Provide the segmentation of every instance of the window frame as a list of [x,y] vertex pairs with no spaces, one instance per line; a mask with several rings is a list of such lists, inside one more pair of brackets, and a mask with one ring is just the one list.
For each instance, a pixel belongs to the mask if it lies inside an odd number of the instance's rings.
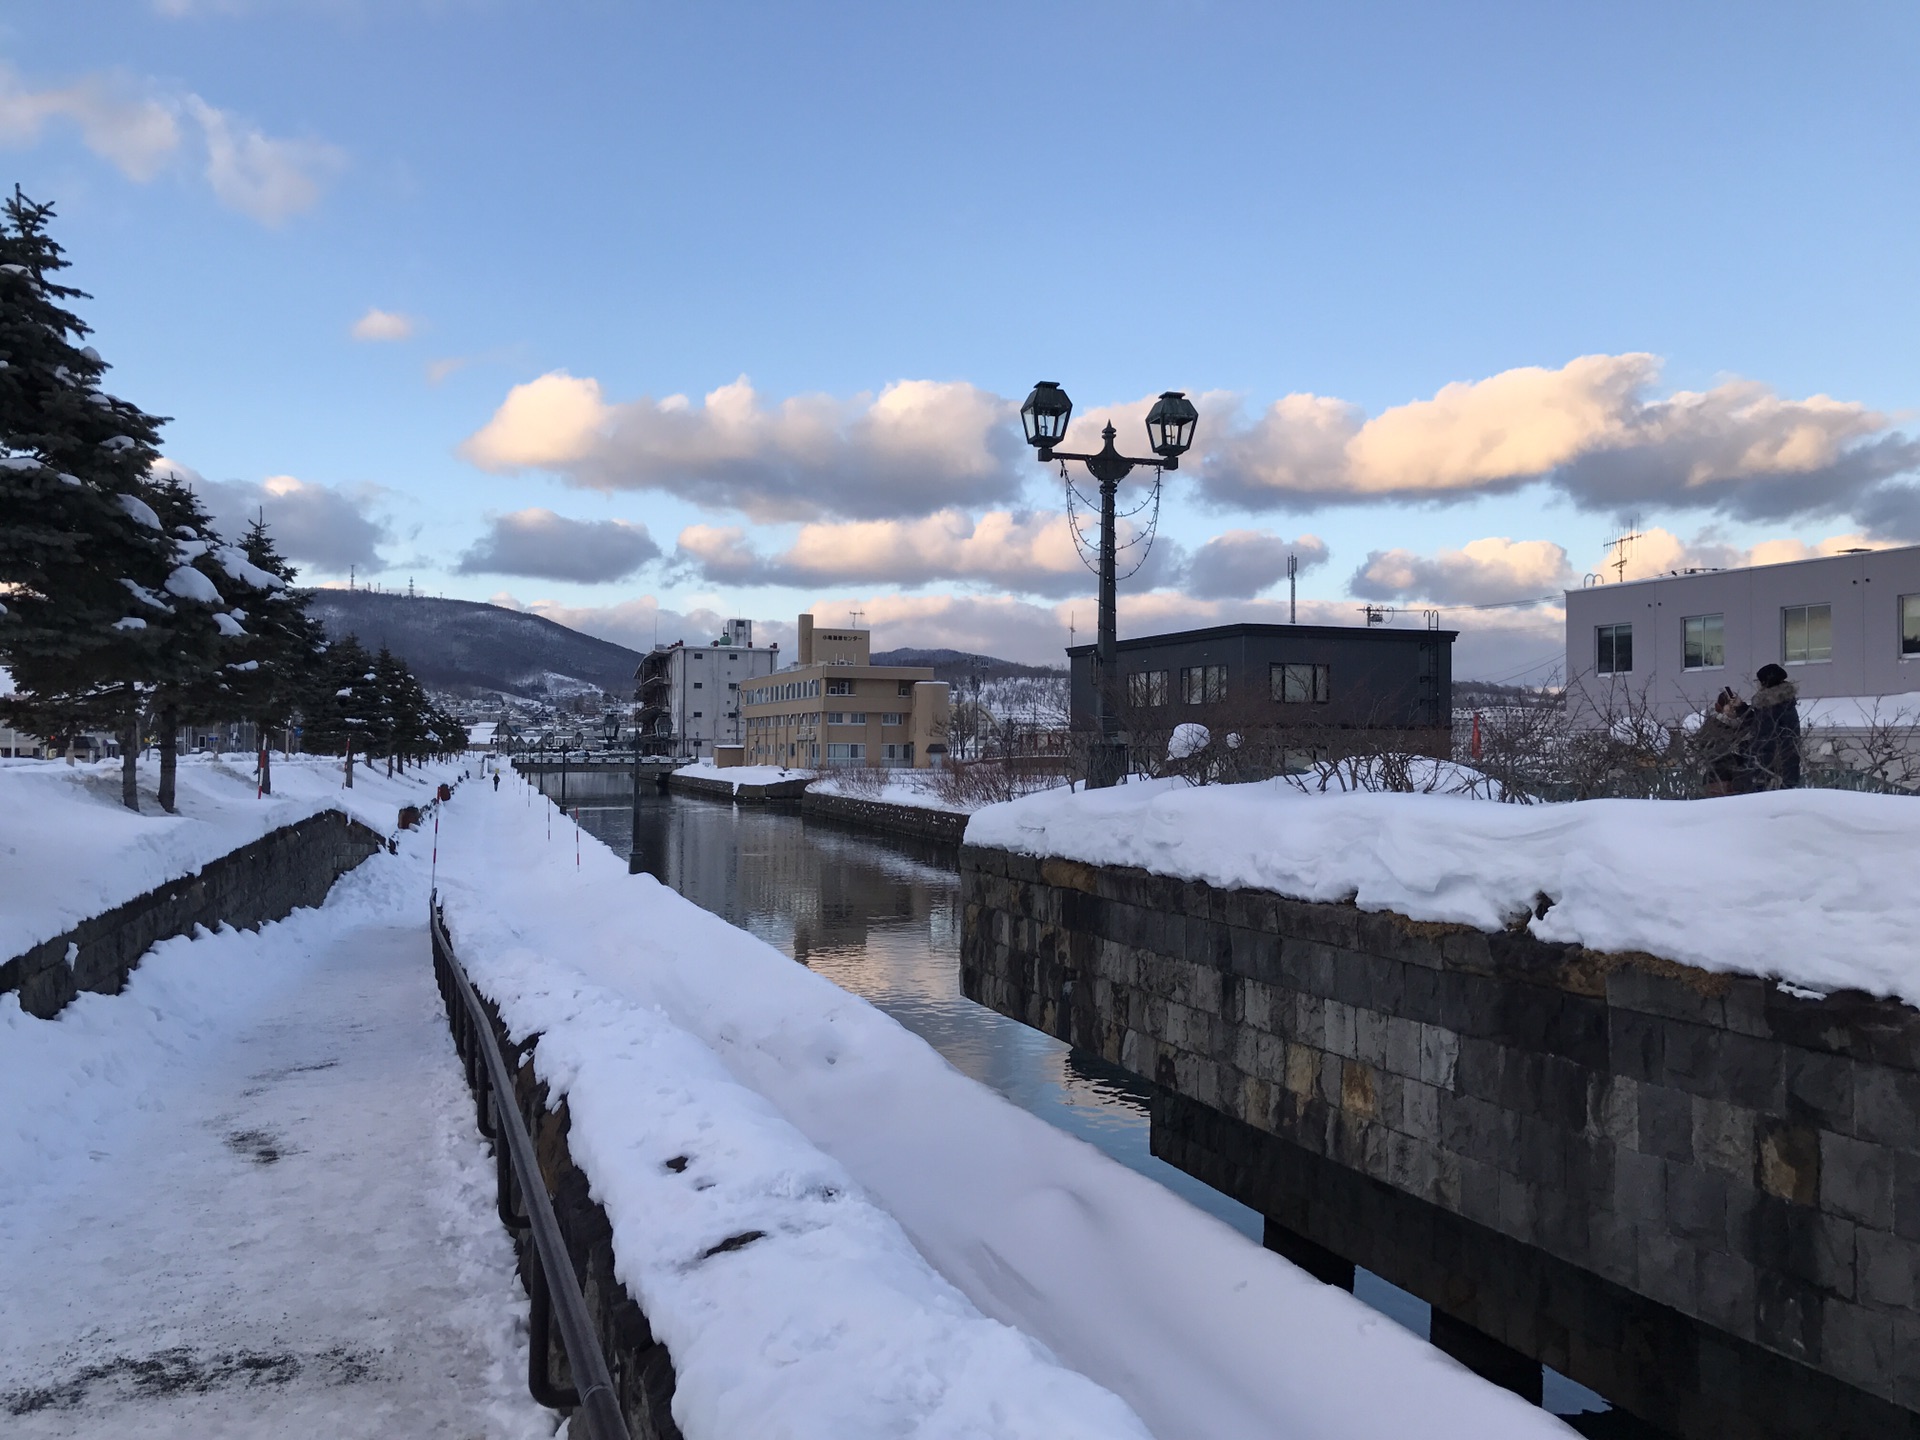
[[[1296,662],[1270,662],[1270,696],[1274,702],[1284,704],[1330,704],[1330,664],[1322,662]],[[1290,697],[1286,692],[1294,672],[1307,672],[1305,678],[1306,696]]]
[[[1780,649],[1782,666],[1795,666],[1832,663],[1832,602],[1809,602],[1804,604],[1781,606]],[[1805,632],[1805,653],[1798,659],[1790,658],[1789,636],[1790,616],[1800,614]],[[1815,611],[1825,611],[1826,642],[1824,654],[1814,655],[1812,640],[1812,618]]]
[[[1629,675],[1634,672],[1633,639],[1633,621],[1595,625],[1595,674],[1605,676]],[[1627,662],[1624,667],[1619,664],[1619,640],[1625,636]]]
[[[1896,634],[1900,658],[1904,660],[1920,660],[1920,593],[1897,596],[1896,625]],[[1908,631],[1910,622],[1913,632],[1910,649]]]
[[1164,708],[1168,702],[1170,672],[1166,669],[1130,671],[1128,675],[1128,701],[1135,708]]
[[[1705,672],[1726,668],[1725,649],[1725,611],[1682,617],[1682,672]],[[1704,633],[1708,621],[1718,622],[1718,660],[1706,659],[1709,653]],[[1703,658],[1700,663],[1692,663],[1690,647],[1695,644],[1690,629],[1698,622],[1703,632],[1699,645],[1699,652]]]

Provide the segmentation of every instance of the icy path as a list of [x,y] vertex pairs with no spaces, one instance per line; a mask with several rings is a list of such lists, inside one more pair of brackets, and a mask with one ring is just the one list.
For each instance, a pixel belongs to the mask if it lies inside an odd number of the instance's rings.
[[326,905],[254,934],[228,932],[156,946],[120,997],[84,996],[52,1023],[22,1016],[10,996],[0,1006],[0,1398],[0,1431],[7,1435],[547,1437],[554,1424],[523,1389],[525,1298],[511,1270],[511,1248],[491,1208],[491,1162],[477,1136],[431,975],[424,921],[424,855],[378,856],[338,884]]

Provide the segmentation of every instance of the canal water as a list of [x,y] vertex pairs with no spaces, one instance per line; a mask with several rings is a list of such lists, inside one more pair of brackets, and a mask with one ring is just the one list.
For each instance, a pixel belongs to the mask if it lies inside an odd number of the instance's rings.
[[[958,977],[962,913],[953,849],[844,828],[779,806],[745,806],[645,790],[636,809],[625,775],[573,775],[568,782],[567,805],[586,832],[681,894],[876,1005],[934,1047],[957,1069],[1171,1190],[1260,1243],[1263,1217],[1150,1154],[1147,1092],[1122,1070],[963,998]],[[1363,1269],[1356,1273],[1354,1295],[1424,1338],[1430,1329],[1427,1303]],[[1546,1404],[1563,1415],[1605,1409],[1605,1400],[1548,1369]],[[560,798],[560,777],[544,776],[542,792]]]

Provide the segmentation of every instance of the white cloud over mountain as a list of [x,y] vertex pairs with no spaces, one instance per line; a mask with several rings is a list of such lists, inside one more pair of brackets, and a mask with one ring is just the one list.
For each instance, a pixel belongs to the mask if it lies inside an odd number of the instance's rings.
[[454,569],[459,574],[491,573],[587,583],[609,582],[624,579],[661,554],[645,526],[616,519],[586,521],[563,517],[548,509],[531,508],[491,517],[487,533],[461,556]]
[[757,520],[923,516],[953,506],[1013,499],[1024,477],[1014,468],[1025,452],[1009,425],[1010,403],[965,383],[907,380],[845,399],[813,394],[767,404],[745,377],[709,393],[697,404],[682,396],[609,403],[598,381],[555,371],[513,388],[488,423],[461,446],[461,453],[485,470],[544,469],[584,487],[606,490],[659,490],[710,508],[735,510]]
[[176,461],[160,459],[154,471],[169,470],[193,487],[207,508],[219,533],[236,542],[256,516],[263,516],[280,553],[303,569],[343,576],[352,567],[375,572],[387,566],[379,547],[395,539],[387,523],[372,512],[378,492],[373,486],[340,488],[281,474],[258,482],[210,480]]

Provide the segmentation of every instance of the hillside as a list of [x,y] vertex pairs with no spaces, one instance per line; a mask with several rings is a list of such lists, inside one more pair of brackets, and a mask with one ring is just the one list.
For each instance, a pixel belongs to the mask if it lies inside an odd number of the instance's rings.
[[983,681],[1012,677],[1040,677],[1064,673],[1064,665],[1051,667],[1025,664],[943,648],[937,649],[901,648],[872,654],[872,662],[877,665],[930,666],[935,670],[935,678],[957,686],[967,681],[977,670]]
[[445,689],[476,689],[531,695],[568,687],[553,676],[591,684],[619,697],[630,695],[640,653],[578,632],[544,618],[483,603],[352,590],[323,589],[313,592],[311,612],[335,638],[352,632],[371,650],[385,646],[403,659],[430,686]]

